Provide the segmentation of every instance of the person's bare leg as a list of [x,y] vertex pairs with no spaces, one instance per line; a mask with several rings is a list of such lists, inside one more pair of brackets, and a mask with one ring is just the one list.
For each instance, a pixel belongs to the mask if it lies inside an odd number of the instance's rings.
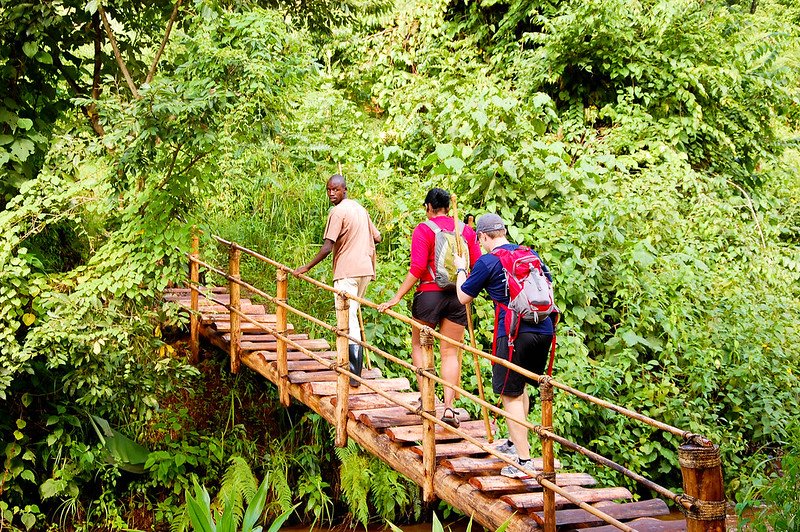
[[[458,352],[458,348],[445,341],[440,342],[441,362],[442,369],[441,372],[442,378],[447,382],[456,386],[460,385],[460,370]],[[459,342],[463,342],[464,333],[465,327],[444,318],[440,326],[440,331],[443,335],[453,339]],[[451,409],[456,393],[452,388],[444,387],[444,406]]]
[[[528,438],[529,431],[527,427],[511,420],[507,418],[509,437],[514,444],[520,460],[525,460],[530,459],[530,446]],[[510,415],[518,419],[527,419],[529,402],[527,399],[527,394],[523,392],[520,396],[516,397],[501,395],[504,408]]]

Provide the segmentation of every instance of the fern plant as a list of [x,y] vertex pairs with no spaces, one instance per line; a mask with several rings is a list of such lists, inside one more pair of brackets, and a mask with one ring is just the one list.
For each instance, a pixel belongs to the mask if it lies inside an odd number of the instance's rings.
[[[404,515],[411,504],[419,501],[419,490],[417,486],[379,460],[364,453],[356,443],[350,442],[347,447],[335,449],[336,455],[340,462],[340,479],[342,496],[355,520],[366,526],[371,515],[377,515],[390,522],[399,515]],[[417,519],[421,513],[421,505],[416,503],[414,512]]]

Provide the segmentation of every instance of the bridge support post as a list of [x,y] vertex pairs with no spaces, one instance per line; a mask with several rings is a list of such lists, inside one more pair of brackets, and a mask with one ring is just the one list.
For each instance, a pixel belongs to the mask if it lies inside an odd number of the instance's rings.
[[[423,467],[424,471],[423,498],[424,502],[431,502],[435,500],[434,479],[436,471],[435,423],[431,420],[424,416],[423,421]],[[419,379],[421,406],[422,410],[432,416],[436,416],[435,401],[435,383],[426,375]],[[434,372],[434,354],[433,349],[434,339],[429,327],[420,330],[420,338],[423,354],[422,369]]]
[[[281,336],[277,336],[277,368],[279,376],[279,383],[278,383],[280,402],[285,407],[290,406],[290,397],[288,389],[288,372],[287,345],[285,340]],[[288,298],[288,279],[287,272],[281,268],[276,271],[276,301],[280,303],[286,303]],[[276,332],[280,335],[286,335],[288,329],[287,320],[287,310],[282,306],[276,304]]]
[[[553,431],[553,397],[554,399],[553,387],[549,377],[546,377],[540,383],[540,394],[542,406],[542,428],[548,431]],[[555,461],[554,456],[553,441],[543,435],[541,439],[543,463],[543,477],[555,484],[556,478],[554,463]],[[544,487],[543,492],[544,514],[544,528],[545,532],[556,532],[556,517],[555,492]]]
[[693,443],[685,443],[678,448],[678,456],[683,478],[683,486],[685,494],[694,499],[693,504],[686,510],[687,524],[687,532],[722,532],[726,531],[725,514],[726,506],[719,448],[718,445],[704,446]]
[[336,337],[337,359],[337,400],[335,417],[336,425],[336,431],[335,446],[340,447],[345,447],[348,441],[347,426],[349,403],[349,375],[342,370],[349,367],[348,339],[349,331],[349,308],[350,302],[343,293],[336,293],[337,339]]
[[241,310],[240,299],[240,286],[237,281],[240,279],[240,261],[241,251],[232,243],[229,252],[229,291],[230,297],[229,308],[230,314],[230,364],[231,372],[235,374],[238,373],[240,364],[240,338],[241,336],[239,311]]
[[190,324],[190,363],[196,365],[199,361],[199,296],[198,292],[199,276],[199,266],[196,261],[199,257],[199,236],[196,229],[193,227],[190,260],[189,264],[190,276],[190,303],[191,307]]

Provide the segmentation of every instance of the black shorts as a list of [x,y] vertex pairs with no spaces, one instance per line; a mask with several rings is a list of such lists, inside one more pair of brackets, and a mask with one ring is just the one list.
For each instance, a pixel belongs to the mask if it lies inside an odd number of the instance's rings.
[[[519,333],[514,343],[513,358],[511,362],[527,370],[540,375],[544,373],[549,357],[553,336],[529,332],[527,333]],[[494,393],[511,397],[517,397],[523,393],[525,384],[529,383],[538,386],[538,381],[531,379],[511,370],[500,364],[493,364],[492,383]],[[495,356],[503,359],[508,360],[508,337],[497,338]]]
[[467,325],[466,307],[459,302],[455,291],[428,291],[424,292],[416,292],[413,299],[411,311],[412,317],[419,321],[435,326],[440,324],[444,318],[463,326]]

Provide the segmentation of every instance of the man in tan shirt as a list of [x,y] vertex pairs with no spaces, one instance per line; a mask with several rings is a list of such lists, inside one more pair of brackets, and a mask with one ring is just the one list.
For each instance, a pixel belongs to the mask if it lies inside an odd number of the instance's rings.
[[[330,210],[324,234],[324,242],[318,254],[308,263],[294,270],[294,274],[304,274],[328,256],[333,250],[333,270],[334,288],[345,291],[349,294],[363,297],[369,281],[375,278],[376,251],[375,244],[381,241],[381,235],[372,222],[366,210],[358,203],[346,197],[347,191],[345,179],[341,175],[335,174],[327,182],[327,195],[334,207]],[[363,346],[351,343],[349,349],[350,372],[360,376],[363,363]],[[359,303],[353,300],[349,300],[349,322],[350,336],[363,340],[361,336],[358,315]],[[358,387],[361,383],[351,378],[350,386]]]

